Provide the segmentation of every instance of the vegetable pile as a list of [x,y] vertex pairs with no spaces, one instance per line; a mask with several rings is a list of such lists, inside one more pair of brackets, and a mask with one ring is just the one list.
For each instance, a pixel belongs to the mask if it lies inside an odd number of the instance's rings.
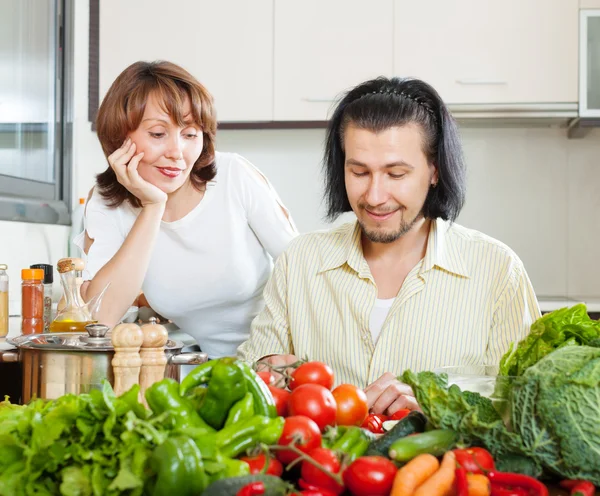
[[334,387],[332,368],[320,362],[302,360],[292,366],[276,367],[257,372],[246,363],[230,358],[211,361],[194,369],[180,384],[168,378],[156,383],[146,390],[147,409],[140,403],[139,386],[116,398],[109,384],[88,394],[64,396],[56,400],[35,400],[24,406],[0,402],[0,496],[60,495],[69,496],[131,495],[174,496],[269,496],[529,496],[548,495],[545,479],[559,481],[573,495],[591,496],[600,482],[600,347],[596,348],[600,326],[575,307],[544,316],[533,325],[531,335],[509,350],[501,362],[504,372],[512,375],[495,393],[504,395],[510,412],[509,428],[490,399],[450,384],[445,374],[405,371],[400,379],[411,386],[424,413],[400,410],[390,417],[369,413],[366,394],[350,383]]

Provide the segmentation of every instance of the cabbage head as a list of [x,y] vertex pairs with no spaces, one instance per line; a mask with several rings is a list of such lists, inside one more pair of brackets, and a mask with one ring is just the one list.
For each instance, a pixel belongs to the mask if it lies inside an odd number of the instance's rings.
[[589,480],[596,485],[600,485],[600,348],[585,346],[567,346],[554,351],[526,370],[523,375],[515,379],[511,393],[511,410],[512,426],[521,437],[528,452],[534,459],[548,470],[564,478]]

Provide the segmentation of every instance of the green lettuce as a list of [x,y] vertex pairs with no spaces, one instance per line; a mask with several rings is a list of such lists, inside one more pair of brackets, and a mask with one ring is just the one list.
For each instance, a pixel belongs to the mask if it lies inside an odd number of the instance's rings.
[[587,345],[600,337],[600,322],[590,319],[585,304],[579,304],[569,308],[565,308],[548,313],[533,323],[529,334],[515,346],[513,342],[506,354],[502,358],[500,364],[500,375],[507,376],[520,376],[530,367],[555,350],[563,347]]

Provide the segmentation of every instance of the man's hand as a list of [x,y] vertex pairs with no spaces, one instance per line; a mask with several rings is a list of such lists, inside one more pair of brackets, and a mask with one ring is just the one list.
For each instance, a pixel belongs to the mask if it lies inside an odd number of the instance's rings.
[[[287,365],[292,365],[300,360],[294,355],[289,354],[287,355],[269,355],[262,358],[258,362],[257,371],[268,370],[271,372],[274,378],[273,384],[280,388],[284,383],[282,380],[282,375],[273,370],[265,364],[275,367],[284,367]],[[287,369],[280,369],[287,374],[291,374],[294,370],[293,368]]]
[[407,408],[411,410],[420,410],[411,387],[398,381],[394,374],[387,372],[364,390],[368,398],[369,412],[380,414],[392,415],[398,410]]

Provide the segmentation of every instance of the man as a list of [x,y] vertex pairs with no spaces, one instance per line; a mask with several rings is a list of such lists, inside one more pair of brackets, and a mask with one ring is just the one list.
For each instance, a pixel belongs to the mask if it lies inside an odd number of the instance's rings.
[[328,215],[332,219],[352,209],[358,220],[328,232],[320,232],[299,236],[279,258],[264,293],[266,306],[253,322],[249,340],[238,348],[239,356],[251,361],[262,359],[273,364],[288,364],[303,356],[328,363],[335,371],[337,383],[349,382],[365,388],[372,412],[392,414],[400,408],[418,408],[410,388],[395,379],[406,369],[418,371],[453,365],[497,364],[511,342],[523,338],[540,314],[536,297],[521,260],[507,246],[487,236],[454,223],[465,201],[465,172],[462,150],[455,123],[436,91],[420,80],[378,78],[364,83],[349,91],[338,105],[329,124],[324,164]]

